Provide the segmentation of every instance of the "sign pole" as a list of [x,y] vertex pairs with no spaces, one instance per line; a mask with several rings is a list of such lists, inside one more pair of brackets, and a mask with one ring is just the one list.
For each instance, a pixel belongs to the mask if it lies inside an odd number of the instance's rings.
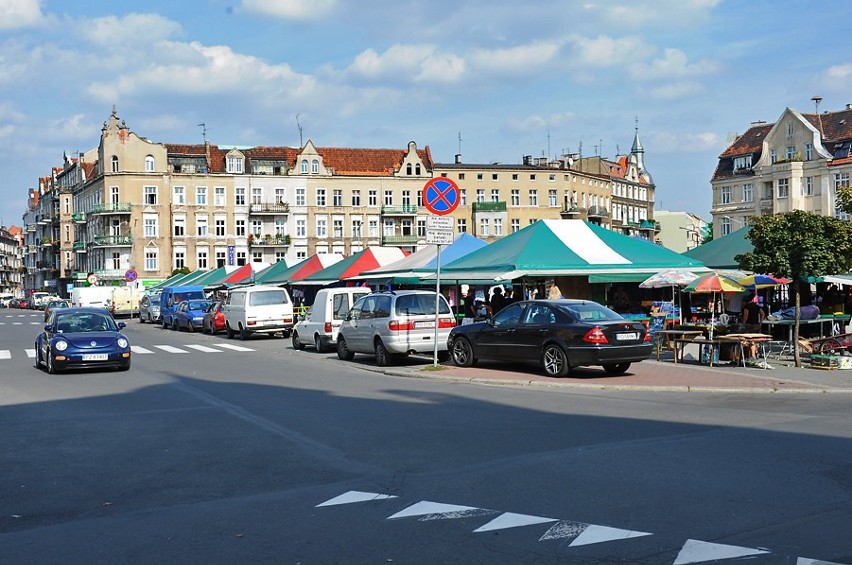
[[433,366],[437,366],[438,362],[437,356],[438,354],[438,341],[439,315],[440,293],[440,269],[441,263],[440,261],[441,245],[437,245],[436,266],[436,280],[435,321],[434,341],[433,362]]

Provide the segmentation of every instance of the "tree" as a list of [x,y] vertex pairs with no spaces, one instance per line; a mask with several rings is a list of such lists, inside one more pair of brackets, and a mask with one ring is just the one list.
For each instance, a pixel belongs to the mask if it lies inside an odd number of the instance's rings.
[[[797,210],[783,214],[761,216],[750,219],[751,227],[748,236],[754,246],[753,252],[735,256],[740,267],[758,273],[769,273],[790,278],[794,297],[795,315],[793,344],[798,344],[800,311],[800,287],[805,277],[818,277],[826,274],[847,273],[852,267],[852,223],[832,217]],[[797,367],[801,366],[799,347],[794,347],[794,360]]]
[[192,271],[187,267],[181,267],[183,268],[175,269],[173,270],[170,276],[174,276],[180,274],[188,274]]
[[852,214],[852,186],[844,185],[837,188],[837,193],[836,208],[848,214]]
[[705,224],[705,226],[702,235],[702,239],[700,243],[702,245],[707,243],[713,240],[713,222],[709,222]]

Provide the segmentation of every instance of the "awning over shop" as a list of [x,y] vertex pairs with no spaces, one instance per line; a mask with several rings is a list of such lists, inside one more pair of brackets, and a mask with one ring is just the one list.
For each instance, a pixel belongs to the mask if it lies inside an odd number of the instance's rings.
[[749,225],[683,253],[683,256],[703,262],[706,267],[713,269],[739,269],[739,265],[735,259],[737,255],[753,252],[754,248],[747,236],[750,230]]
[[316,285],[329,285],[347,279],[357,279],[360,273],[381,267],[402,259],[406,254],[403,250],[397,247],[377,246],[370,246],[345,259],[311,275],[304,277],[299,284]]

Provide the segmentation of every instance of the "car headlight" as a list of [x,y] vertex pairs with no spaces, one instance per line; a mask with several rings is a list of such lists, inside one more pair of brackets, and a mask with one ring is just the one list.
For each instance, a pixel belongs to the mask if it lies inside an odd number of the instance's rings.
[[59,340],[55,342],[54,346],[56,350],[62,351],[66,350],[68,346],[68,342],[67,342],[63,340]]
[[117,339],[117,345],[121,348],[127,348],[128,346],[128,341],[126,338],[122,337]]

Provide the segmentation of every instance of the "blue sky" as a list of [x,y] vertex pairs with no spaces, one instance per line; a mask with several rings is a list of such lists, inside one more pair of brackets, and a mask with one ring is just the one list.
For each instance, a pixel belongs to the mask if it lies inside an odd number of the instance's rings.
[[465,163],[519,163],[524,155],[555,156],[565,151],[610,157],[629,150],[637,117],[648,168],[657,183],[657,209],[686,210],[709,220],[709,181],[721,151],[754,120],[775,121],[786,107],[812,113],[811,96],[822,96],[821,110],[839,110],[852,101],[852,63],[846,51],[852,3],[820,6],[798,0],[678,0],[598,1],[338,0],[90,0],[81,3],[53,0],[0,0],[5,15],[0,21],[0,199],[3,224],[21,224],[28,189],[62,161],[62,155],[95,148],[113,105],[133,131],[156,142],[202,143],[202,122],[211,142],[221,145],[300,145],[300,134],[319,146],[405,148],[410,140],[429,146],[436,162],[452,162],[460,147]]

